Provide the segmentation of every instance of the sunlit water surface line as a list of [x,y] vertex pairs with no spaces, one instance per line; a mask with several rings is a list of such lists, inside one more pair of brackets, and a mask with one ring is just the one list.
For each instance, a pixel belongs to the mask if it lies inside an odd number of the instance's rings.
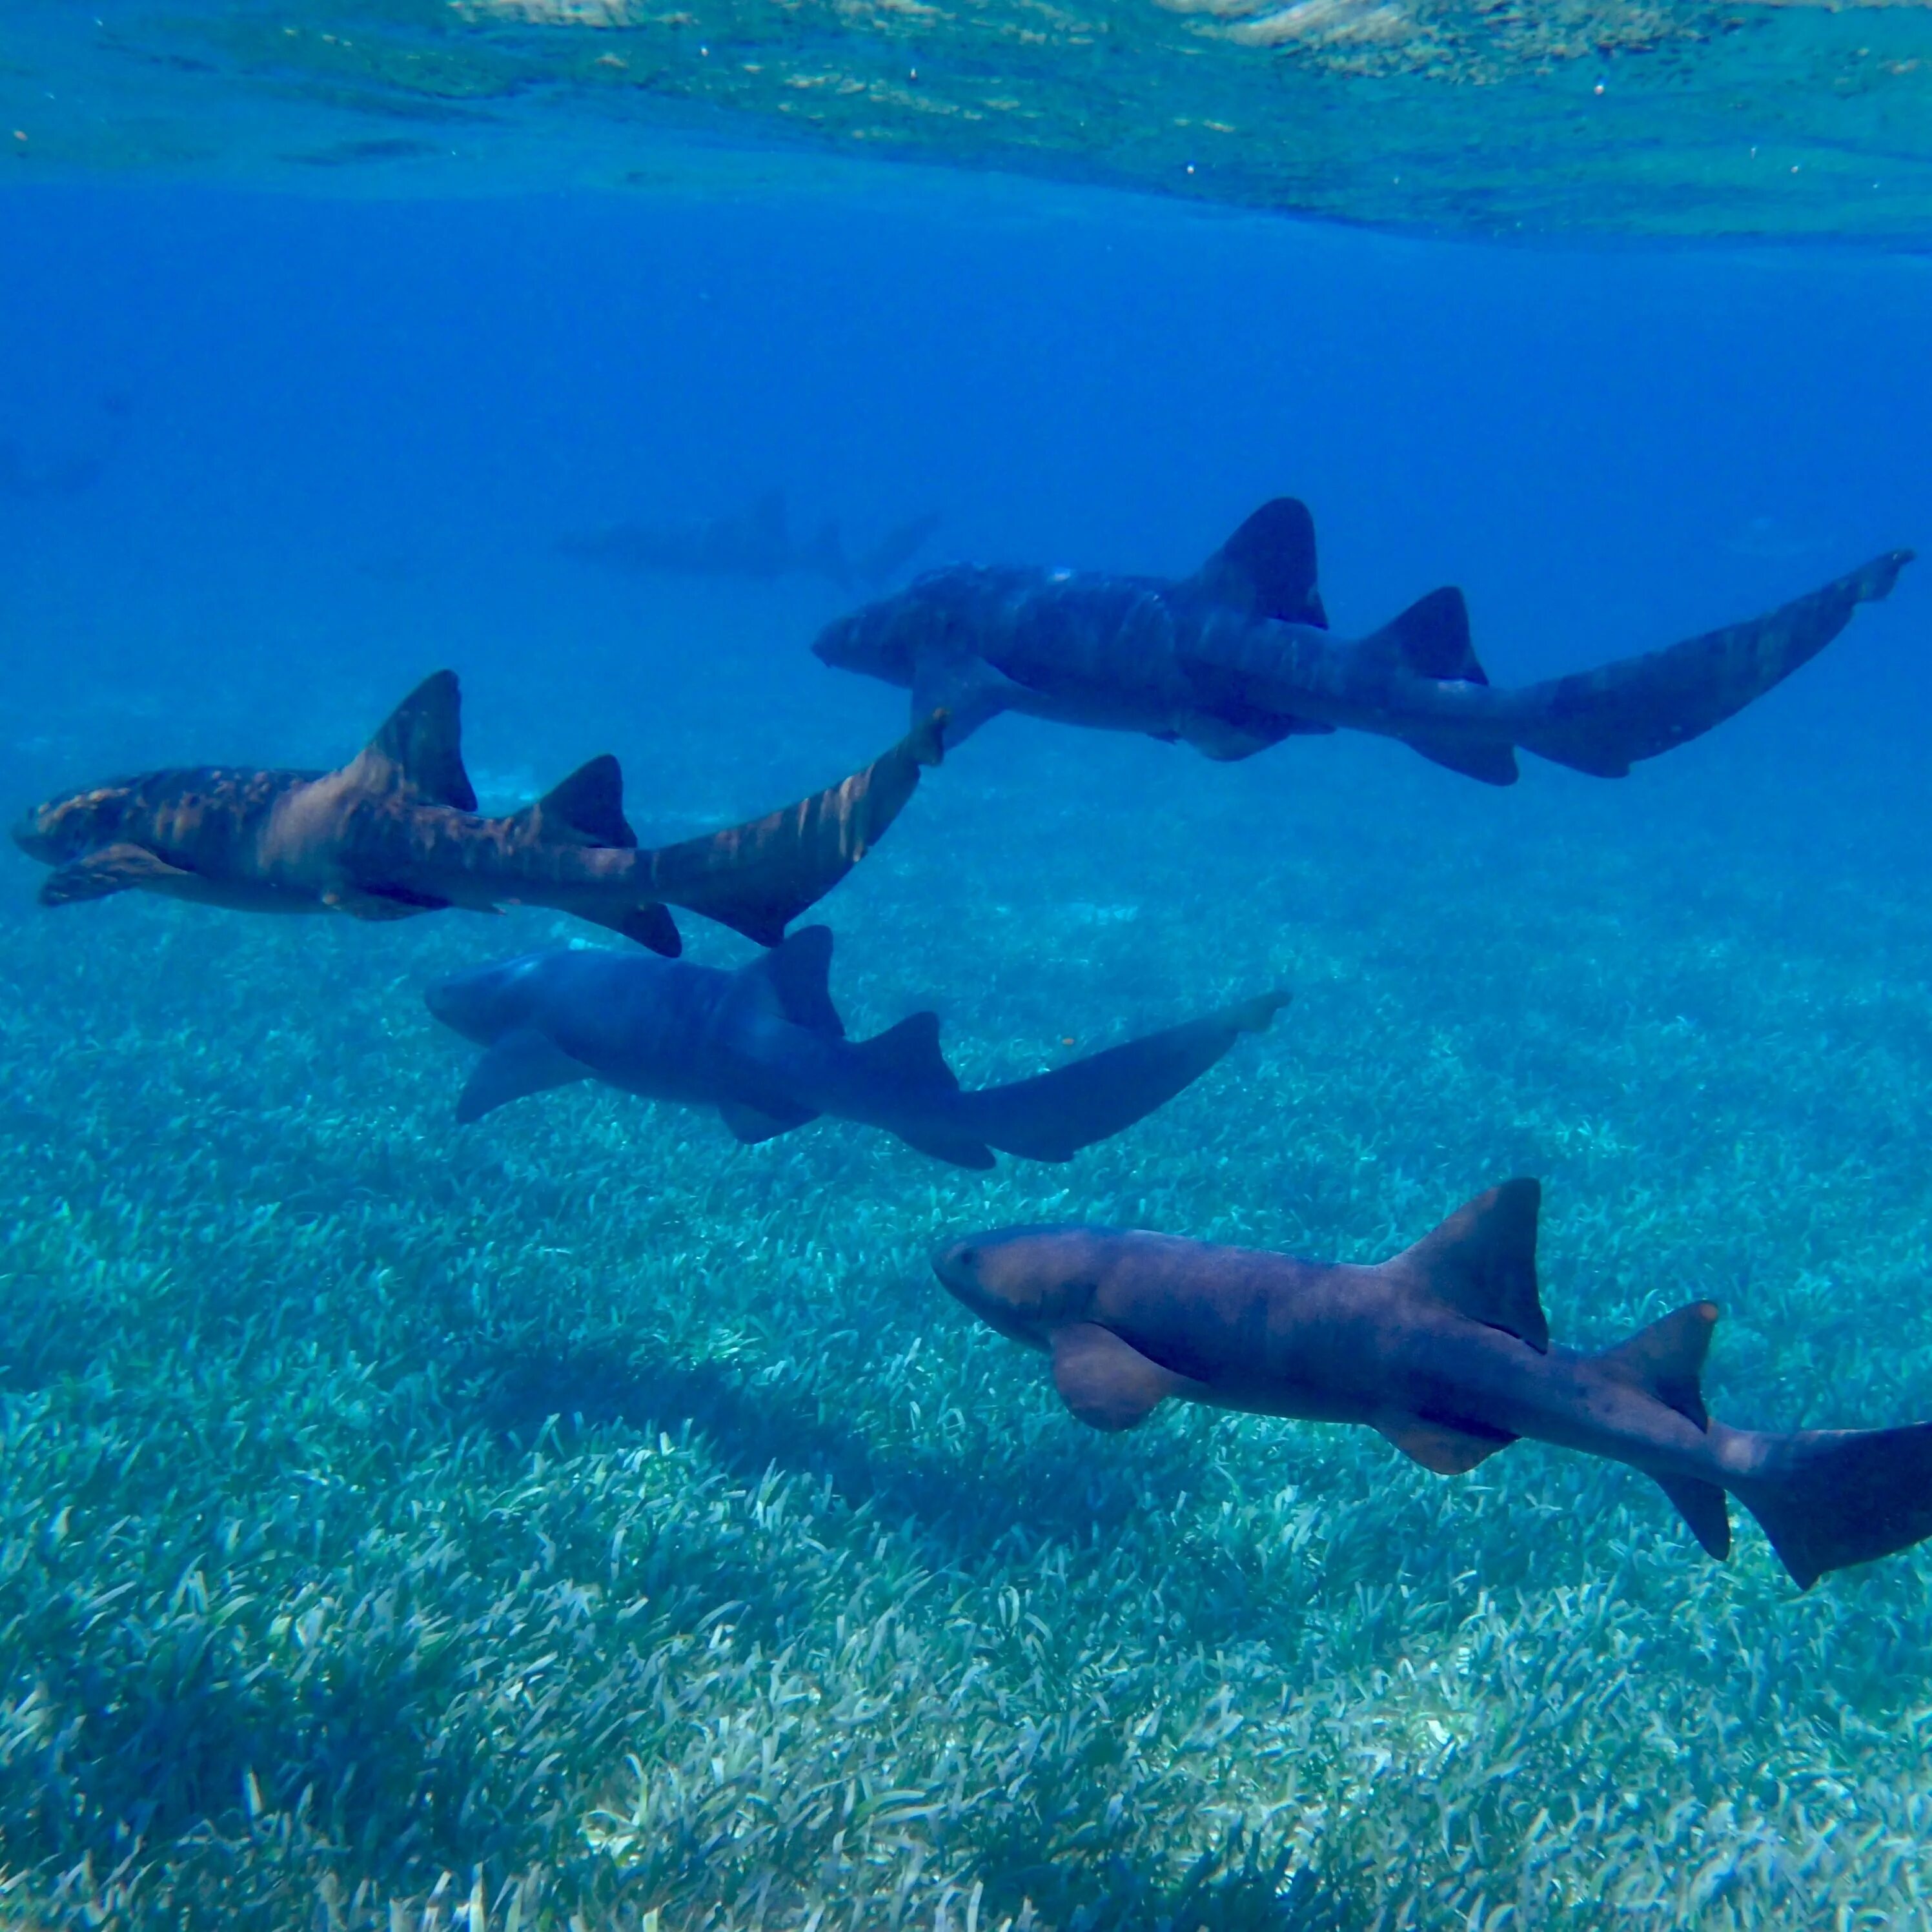
[[218,176],[345,192],[438,194],[554,184],[834,187],[842,156],[888,156],[1421,231],[1837,242],[1919,249],[1932,239],[1932,11],[1924,6],[1548,0],[1499,10],[1458,0],[1070,0],[1059,6],[707,0],[675,8],[628,0],[328,0],[262,6],[16,0],[1,31],[0,114],[8,164],[26,177],[106,170]]

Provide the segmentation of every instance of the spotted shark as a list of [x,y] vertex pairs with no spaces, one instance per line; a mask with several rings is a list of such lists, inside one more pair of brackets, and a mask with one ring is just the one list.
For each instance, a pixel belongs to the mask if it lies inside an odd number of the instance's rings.
[[1757,1520],[1792,1580],[1807,1588],[1826,1572],[1892,1554],[1932,1536],[1932,1424],[1877,1430],[1762,1432],[1727,1427],[1708,1415],[1700,1384],[1718,1307],[1692,1302],[1600,1354],[1552,1346],[1536,1280],[1539,1184],[1519,1178],[1474,1199],[1415,1245],[1374,1266],[1318,1262],[1144,1233],[1072,1226],[1012,1228],[953,1242],[934,1258],[940,1280],[966,1307],[1000,1332],[1049,1354],[1054,1387],[1074,1415],[1100,1430],[1130,1429],[1170,1397],[1252,1412],[1369,1426],[1432,1472],[1461,1474],[1518,1438],[1528,1438],[1622,1462],[1654,1478],[1709,1555],[1722,1560],[1731,1548],[1727,1496],[1736,1496]]
[[1711,730],[1790,675],[1841,632],[1858,604],[1886,597],[1912,552],[1895,550],[1766,615],[1587,671],[1507,689],[1491,684],[1474,650],[1464,595],[1452,586],[1432,591],[1373,634],[1351,640],[1332,635],[1318,587],[1314,523],[1304,503],[1281,497],[1258,509],[1192,576],[1176,580],[1036,568],[949,566],[826,626],[812,647],[822,662],[910,688],[915,716],[945,708],[952,745],[1003,711],[1186,742],[1214,760],[1241,760],[1294,736],[1352,729],[1396,738],[1435,763],[1492,785],[1515,782],[1519,748],[1595,776],[1612,777]]
[[457,974],[429,988],[425,1000],[434,1018],[484,1049],[458,1102],[457,1119],[467,1123],[530,1094],[590,1079],[648,1098],[716,1108],[739,1142],[759,1143],[824,1115],[874,1126],[942,1161],[981,1170],[994,1165],[994,1148],[1039,1161],[1062,1161],[1142,1119],[1215,1065],[1242,1034],[1263,1032],[1288,995],[1275,992],[1076,1060],[1028,1080],[965,1092],[940,1052],[937,1015],[919,1012],[869,1040],[850,1041],[828,989],[832,934],[817,926],[802,928],[736,972],[596,948],[552,950]]
[[459,682],[448,670],[434,674],[406,698],[358,756],[332,772],[209,767],[160,770],[67,794],[29,811],[14,830],[16,844],[53,870],[40,886],[40,902],[51,907],[138,890],[244,910],[341,913],[364,920],[392,920],[454,908],[488,912],[513,903],[549,907],[615,931],[660,953],[676,956],[682,944],[670,905],[713,919],[764,944],[776,944],[790,922],[832,888],[883,834],[940,753],[938,720],[922,720],[900,744],[838,784],[759,819],[660,848],[642,848],[624,816],[620,766],[608,754],[592,760],[522,811],[482,816],[461,757]]

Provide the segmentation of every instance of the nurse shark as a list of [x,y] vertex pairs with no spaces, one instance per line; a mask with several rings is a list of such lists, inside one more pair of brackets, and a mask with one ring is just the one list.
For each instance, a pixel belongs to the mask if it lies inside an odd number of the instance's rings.
[[916,716],[944,707],[952,744],[1003,710],[1186,742],[1213,759],[1238,760],[1294,735],[1352,729],[1394,737],[1438,764],[1494,785],[1515,782],[1518,748],[1596,776],[1612,777],[1708,730],[1784,680],[1839,634],[1859,604],[1885,598],[1912,552],[1896,550],[1766,615],[1593,670],[1508,689],[1492,686],[1473,650],[1463,594],[1452,586],[1432,592],[1375,633],[1352,640],[1331,635],[1318,586],[1314,524],[1301,502],[1281,497],[1262,507],[1192,576],[1178,580],[1026,568],[945,567],[826,627],[812,647],[822,662],[909,688]]
[[759,819],[664,848],[642,849],[623,814],[620,768],[608,754],[592,760],[521,812],[482,816],[460,755],[459,686],[454,672],[436,672],[404,700],[356,758],[331,772],[206,766],[160,770],[69,793],[29,811],[14,829],[16,844],[52,868],[38,896],[50,907],[137,890],[248,911],[342,912],[363,920],[393,920],[455,907],[488,913],[509,903],[547,906],[613,929],[661,953],[676,955],[682,942],[668,905],[693,910],[766,945],[843,877],[882,835],[940,752],[938,720],[923,720],[900,744],[841,783]]
[[1752,1511],[1794,1581],[1807,1588],[1825,1572],[1897,1552],[1932,1535],[1932,1426],[1766,1433],[1730,1428],[1708,1417],[1700,1381],[1718,1308],[1708,1300],[1690,1303],[1600,1354],[1552,1346],[1535,1272],[1540,1184],[1520,1178],[1478,1196],[1413,1246],[1375,1266],[1324,1263],[1150,1234],[1073,1226],[1012,1228],[956,1241],[934,1258],[939,1279],[967,1307],[998,1331],[1050,1354],[1055,1388],[1075,1416],[1100,1430],[1130,1429],[1169,1397],[1251,1412],[1369,1426],[1432,1472],[1460,1474],[1525,1437],[1625,1462],[1658,1481],[1707,1553],[1721,1560],[1730,1550],[1727,1494]]
[[735,973],[592,947],[550,950],[462,973],[437,982],[424,995],[433,1016],[484,1049],[457,1105],[458,1120],[468,1123],[524,1095],[589,1079],[648,1098],[716,1108],[740,1142],[758,1143],[824,1115],[878,1126],[933,1157],[969,1168],[992,1168],[994,1148],[1036,1160],[1060,1162],[1140,1120],[1216,1064],[1243,1033],[1263,1032],[1288,995],[1271,992],[1013,1084],[965,1092],[940,1052],[937,1016],[918,1012],[868,1040],[849,1041],[828,989],[832,936],[825,927],[806,927]]

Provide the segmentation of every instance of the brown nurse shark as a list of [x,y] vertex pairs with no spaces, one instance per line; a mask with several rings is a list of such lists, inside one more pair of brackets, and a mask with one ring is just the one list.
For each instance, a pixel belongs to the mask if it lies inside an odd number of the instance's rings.
[[341,913],[384,921],[456,907],[487,913],[511,903],[547,906],[614,930],[660,952],[676,956],[681,942],[668,905],[694,910],[768,945],[782,938],[786,924],[832,887],[886,829],[914,790],[922,766],[939,760],[939,720],[925,720],[896,747],[839,784],[761,818],[662,848],[641,848],[623,814],[620,768],[608,754],[590,761],[532,805],[510,815],[482,816],[460,755],[459,688],[454,673],[435,673],[406,699],[356,759],[330,772],[208,766],[161,770],[68,794],[30,811],[14,829],[16,844],[54,868],[38,896],[49,906],[140,890],[246,910]]
[[1102,1430],[1133,1427],[1169,1396],[1250,1412],[1370,1425],[1431,1472],[1457,1475],[1524,1436],[1620,1461],[1648,1473],[1664,1489],[1707,1553],[1721,1559],[1730,1550],[1727,1492],[1751,1510],[1794,1580],[1807,1588],[1825,1572],[1900,1551],[1932,1535],[1932,1424],[1882,1430],[1760,1432],[1730,1428],[1708,1416],[1699,1384],[1718,1307],[1693,1302],[1598,1355],[1552,1346],[1534,1267],[1540,1184],[1516,1179],[1480,1196],[1413,1246],[1376,1266],[1322,1263],[1148,1234],[1078,1227],[1018,1228],[969,1238],[939,1252],[934,1266],[946,1288],[996,1330],[1050,1354],[1056,1389],[1076,1417]]

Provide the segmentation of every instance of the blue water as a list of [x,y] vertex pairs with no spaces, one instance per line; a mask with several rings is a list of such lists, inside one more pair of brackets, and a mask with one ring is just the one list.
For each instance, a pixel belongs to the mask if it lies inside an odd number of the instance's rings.
[[[53,1921],[93,1901],[152,1924],[502,1923],[722,1925],[1588,1924],[1917,1924],[1930,1560],[1915,1552],[1794,1597],[1748,1526],[1731,1570],[1707,1565],[1639,1479],[1527,1449],[1449,1486],[1337,1430],[1198,1417],[1097,1448],[1060,1414],[1037,1366],[975,1332],[922,1274],[931,1239],[1000,1220],[1096,1216],[1360,1259],[1388,1252],[1510,1171],[1550,1181],[1545,1286],[1558,1334],[1600,1342],[1696,1293],[1726,1304],[1712,1398],[1738,1420],[1864,1425],[1932,1414],[1932,1328],[1924,1312],[1932,594],[1922,563],[1814,664],[1712,736],[1610,784],[1538,764],[1494,794],[1378,740],[1294,742],[1234,767],[1177,748],[1001,718],[932,772],[878,854],[825,902],[857,1032],[933,1004],[972,1078],[992,1078],[1285,976],[1298,1006],[1172,1110],[1066,1168],[971,1178],[828,1125],[751,1150],[693,1117],[568,1092],[461,1140],[446,1115],[460,1066],[419,1009],[429,976],[550,938],[554,917],[277,923],[137,898],[43,912],[25,858],[0,860],[10,1189],[0,1575],[0,1866]],[[725,514],[782,486],[800,530],[836,515],[855,546],[930,507],[941,557],[1184,574],[1270,495],[1309,500],[1337,629],[1364,632],[1440,582],[1463,586],[1490,676],[1513,683],[1647,649],[1771,607],[1932,529],[1932,268],[1910,256],[1504,248],[1407,239],[988,180],[852,172],[834,190],[343,200],[127,182],[0,192],[0,436],[34,469],[98,454],[98,478],[0,499],[0,746],[14,804],[150,764],[339,763],[422,675],[460,671],[469,764],[488,803],[524,800],[595,751],[616,752],[646,842],[731,820],[835,779],[903,729],[904,694],[822,668],[806,646],[851,598],[830,584],[625,574],[561,553],[572,532]],[[368,1636],[397,1604],[454,1632],[450,1677]],[[615,1495],[653,1498],[656,1570],[630,1578],[601,1509]],[[346,1633],[313,1678],[292,1629],[318,1603]],[[191,1573],[232,1615],[193,1648]],[[888,1829],[837,1793],[912,1791]],[[848,1630],[901,1606],[861,1666]],[[99,1446],[150,1429],[140,1471]],[[688,920],[700,957],[745,950]]]

